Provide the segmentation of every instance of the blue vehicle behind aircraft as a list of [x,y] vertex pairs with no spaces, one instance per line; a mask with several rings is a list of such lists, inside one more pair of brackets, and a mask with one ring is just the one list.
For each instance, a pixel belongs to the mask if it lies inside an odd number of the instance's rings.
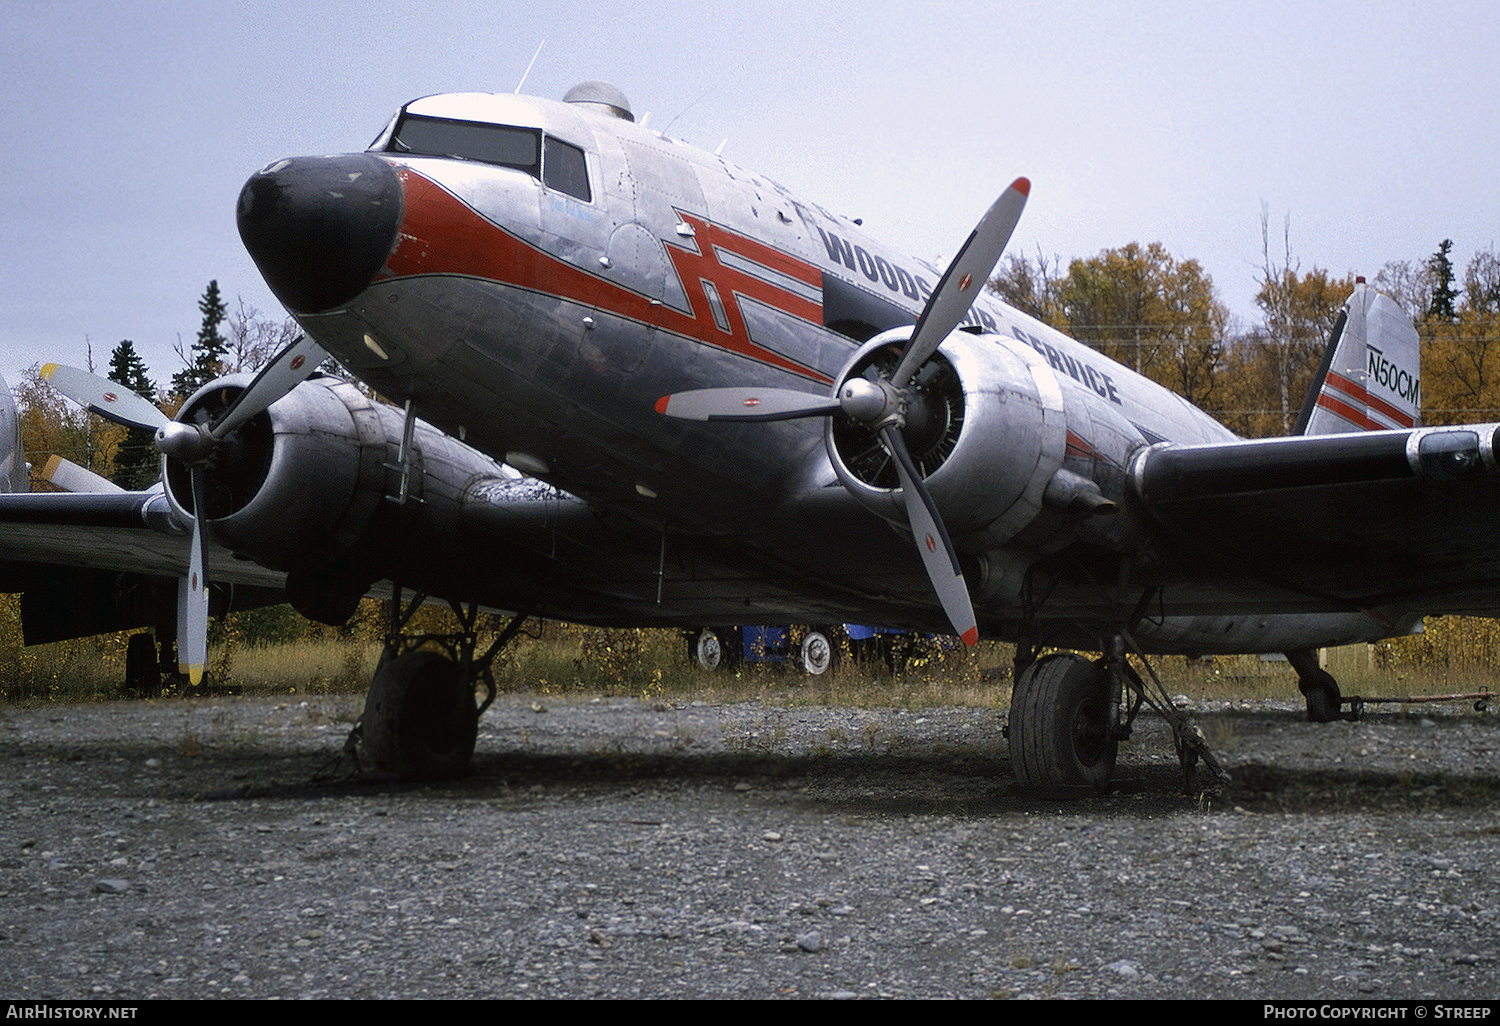
[[957,641],[950,636],[922,635],[896,629],[856,624],[797,627],[781,626],[750,626],[690,629],[684,632],[688,661],[710,671],[745,664],[781,664],[792,666],[807,676],[820,676],[833,670],[847,656],[872,665],[882,661],[890,669],[903,669],[914,645],[924,639],[949,648]]

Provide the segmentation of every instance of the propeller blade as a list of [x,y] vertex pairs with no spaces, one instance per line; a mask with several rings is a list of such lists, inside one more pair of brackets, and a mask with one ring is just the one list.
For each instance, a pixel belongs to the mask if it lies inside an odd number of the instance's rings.
[[770,421],[829,415],[840,410],[839,400],[788,389],[749,387],[721,387],[686,391],[663,396],[655,406],[659,413],[681,419],[700,421]]
[[912,461],[899,426],[890,425],[880,432],[886,446],[895,458],[908,519],[929,577],[943,609],[955,630],[967,646],[976,645],[978,638],[976,618],[954,547],[933,501]]
[[56,455],[52,455],[38,476],[65,491],[77,493],[124,493],[124,489],[113,482],[75,463]]
[[891,381],[896,388],[903,388],[945,339],[965,318],[971,305],[985,285],[1018,223],[1029,193],[1030,181],[1023,177],[1016,179],[984,215],[949,266],[926,304]]
[[125,386],[80,369],[49,362],[41,368],[40,377],[58,391],[76,403],[116,423],[153,432],[169,420],[155,405]]
[[206,555],[206,541],[203,530],[204,488],[201,468],[192,467],[190,476],[194,505],[194,515],[188,576],[179,585],[178,634],[179,671],[187,675],[191,684],[198,685],[201,681],[206,660],[208,605],[206,580],[204,574]]
[[303,335],[283,349],[272,361],[262,368],[246,389],[240,393],[211,429],[210,434],[216,439],[222,439],[246,421],[252,418],[280,399],[313,373],[329,356],[328,352],[307,336]]

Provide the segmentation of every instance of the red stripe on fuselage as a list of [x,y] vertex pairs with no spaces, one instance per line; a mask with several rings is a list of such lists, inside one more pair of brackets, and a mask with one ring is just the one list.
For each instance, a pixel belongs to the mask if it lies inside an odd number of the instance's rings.
[[[424,275],[461,275],[475,277],[572,301],[718,347],[820,383],[832,383],[827,375],[753,342],[736,302],[724,302],[731,323],[728,333],[719,328],[699,281],[703,275],[683,276],[684,289],[694,309],[687,314],[554,257],[489,220],[446,189],[410,168],[399,168],[405,199],[405,210],[397,244],[378,280]],[[763,280],[720,264],[714,252],[715,245],[807,284],[821,287],[821,277],[810,265],[696,217],[689,221],[699,233],[703,256],[671,246],[665,248],[681,274],[681,256],[713,272],[712,280],[723,297],[735,292],[821,326],[821,306]]]
[[724,310],[729,322],[729,334],[737,340],[748,341],[749,337],[737,297],[751,299],[810,323],[822,324],[821,305],[765,279],[727,265],[720,260],[720,253],[731,254],[821,291],[821,273],[811,266],[750,238],[685,212],[677,212],[692,229],[698,246],[697,252],[674,243],[667,246],[667,251],[698,323],[716,323],[706,291],[690,287],[688,283],[710,282],[724,301]]

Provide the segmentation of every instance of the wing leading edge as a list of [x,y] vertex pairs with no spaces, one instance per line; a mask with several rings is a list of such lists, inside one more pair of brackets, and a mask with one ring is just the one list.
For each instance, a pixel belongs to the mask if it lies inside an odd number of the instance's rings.
[[[187,557],[190,536],[171,516],[169,503],[159,488],[140,492],[86,493],[17,493],[0,495],[0,560],[26,564],[81,567],[173,577],[179,576]],[[281,587],[285,575],[233,557],[228,550],[212,545],[209,557],[215,572],[224,572],[219,579],[234,583]]]

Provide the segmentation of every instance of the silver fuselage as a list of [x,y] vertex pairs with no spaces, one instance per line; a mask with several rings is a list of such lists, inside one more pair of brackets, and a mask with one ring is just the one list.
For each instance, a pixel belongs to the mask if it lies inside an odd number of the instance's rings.
[[[463,94],[426,98],[406,106],[368,151],[397,170],[402,196],[398,240],[368,287],[334,309],[294,312],[303,328],[371,387],[464,443],[546,481],[629,534],[640,573],[594,614],[575,605],[550,611],[596,622],[719,623],[856,621],[942,630],[944,622],[895,512],[882,512],[878,494],[856,502],[840,483],[821,421],[693,424],[659,415],[655,403],[666,394],[729,384],[801,389],[826,396],[868,336],[913,323],[940,275],[930,264],[886,249],[856,225],[730,162],[594,108],[521,96]],[[1398,634],[1409,625],[1266,590],[1253,577],[1203,583],[1151,580],[1148,533],[1128,481],[1132,459],[1154,443],[1196,444],[1229,441],[1233,434],[1184,399],[986,293],[943,348],[969,393],[969,464],[939,466],[929,480],[965,560],[982,632],[994,637],[1046,634],[1073,645],[1098,639],[1122,619],[1143,581],[1159,591],[1136,633],[1143,646],[1158,651],[1277,651]],[[394,142],[407,116],[524,129],[582,152],[587,179],[558,189],[537,172],[448,155],[417,155]],[[1120,509],[1114,516],[1081,519],[1050,508],[1043,491],[1063,468],[1092,483]],[[551,572],[586,572],[581,554]],[[726,581],[717,592],[699,564]]]

